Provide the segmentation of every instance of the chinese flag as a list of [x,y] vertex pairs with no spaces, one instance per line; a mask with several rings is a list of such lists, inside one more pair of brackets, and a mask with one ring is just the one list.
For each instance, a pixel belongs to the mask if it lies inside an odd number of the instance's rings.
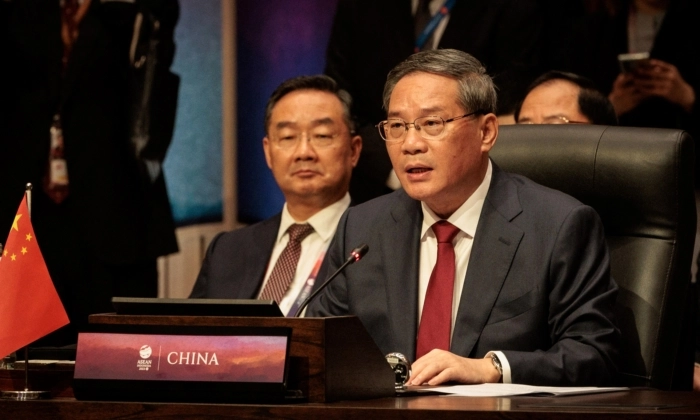
[[69,323],[69,320],[50,277],[35,237],[28,210],[26,194],[16,214],[0,262],[0,358]]

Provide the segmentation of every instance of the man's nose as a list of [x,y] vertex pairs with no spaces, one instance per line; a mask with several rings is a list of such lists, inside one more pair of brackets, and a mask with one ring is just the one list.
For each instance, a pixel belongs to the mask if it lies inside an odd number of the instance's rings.
[[295,147],[295,151],[296,159],[301,159],[305,160],[312,159],[316,156],[316,152],[314,147],[311,142],[311,138],[309,134],[305,133],[302,133],[299,138]]
[[406,123],[407,130],[405,136],[404,140],[402,144],[402,152],[409,154],[413,154],[421,152],[425,152],[427,149],[427,142],[422,136],[420,129],[420,127],[415,125],[415,123]]

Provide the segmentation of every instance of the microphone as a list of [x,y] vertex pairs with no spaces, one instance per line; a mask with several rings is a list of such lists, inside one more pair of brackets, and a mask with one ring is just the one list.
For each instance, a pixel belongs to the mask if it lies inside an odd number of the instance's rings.
[[294,316],[296,318],[300,317],[301,314],[305,308],[316,295],[320,292],[339,274],[349,265],[358,261],[368,252],[369,247],[365,244],[361,244],[361,245],[353,249],[347,259],[320,287],[302,302]]

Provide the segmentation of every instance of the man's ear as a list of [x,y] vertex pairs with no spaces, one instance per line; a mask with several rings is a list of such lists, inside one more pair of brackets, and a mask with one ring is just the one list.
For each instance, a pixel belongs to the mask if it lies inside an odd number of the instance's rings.
[[263,146],[265,158],[267,165],[269,169],[272,169],[271,162],[270,151],[271,143],[267,136],[263,138]]
[[489,152],[496,142],[498,135],[498,119],[495,114],[489,113],[482,117],[482,122],[480,127],[481,135],[481,148],[482,152]]
[[359,160],[363,144],[362,143],[362,139],[360,135],[356,135],[351,138],[351,155],[352,167],[355,168]]

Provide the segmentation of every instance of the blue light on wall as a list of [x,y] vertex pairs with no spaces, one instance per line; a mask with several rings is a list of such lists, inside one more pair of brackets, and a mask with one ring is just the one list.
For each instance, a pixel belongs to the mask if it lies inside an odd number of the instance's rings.
[[[262,149],[264,107],[269,96],[277,85],[288,78],[300,75],[322,73],[325,61],[325,52],[337,0],[236,0],[237,30],[237,74],[238,210],[240,222],[253,222],[269,217],[281,210],[284,199],[266,165]],[[175,133],[164,164],[164,170],[174,217],[178,226],[222,220],[221,97],[221,1],[179,0],[181,12],[175,34],[176,54],[172,68],[181,78]]]
[[180,16],[175,33],[176,53],[172,69],[181,79],[174,136],[163,166],[174,218],[179,226],[203,222],[220,221],[222,217],[222,171],[221,148],[222,117],[221,110],[222,97],[221,78],[221,2],[216,0],[180,0]]
[[322,73],[325,65],[325,53],[337,0],[237,0],[237,73],[238,110],[237,114],[238,130],[238,204],[239,221],[254,222],[270,217],[281,210],[284,199],[266,165],[262,148],[264,109],[269,95],[282,81],[298,75]]

